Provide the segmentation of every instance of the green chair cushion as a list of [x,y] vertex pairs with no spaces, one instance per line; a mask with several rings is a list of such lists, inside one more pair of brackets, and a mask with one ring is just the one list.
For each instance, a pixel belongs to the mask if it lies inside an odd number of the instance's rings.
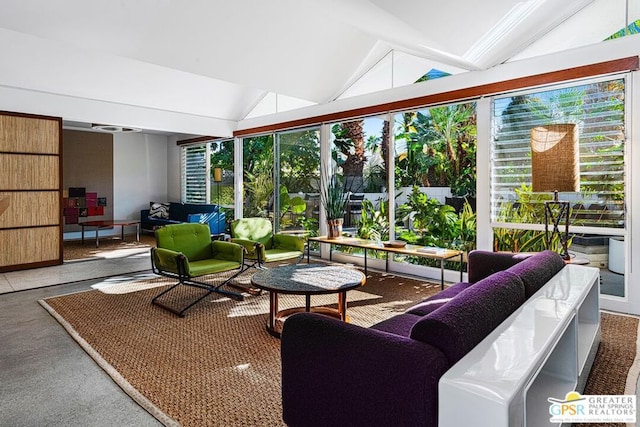
[[189,272],[188,272],[191,277],[196,277],[204,275],[217,273],[231,270],[239,268],[241,265],[239,262],[223,260],[211,259],[209,260],[203,260],[199,261],[189,262]]
[[271,262],[285,260],[300,257],[303,253],[300,251],[294,251],[283,249],[273,249],[265,251],[264,262]]
[[183,253],[189,261],[195,261],[204,259],[208,259],[212,257],[211,237],[210,229],[207,224],[193,223],[182,223],[169,225],[156,229],[155,233],[157,247]]

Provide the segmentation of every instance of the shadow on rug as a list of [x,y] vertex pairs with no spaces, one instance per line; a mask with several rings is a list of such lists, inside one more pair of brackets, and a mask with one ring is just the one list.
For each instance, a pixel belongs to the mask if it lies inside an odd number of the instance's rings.
[[120,239],[120,235],[105,237],[101,237],[99,241],[99,247],[95,247],[95,237],[92,238],[86,233],[84,245],[80,240],[63,241],[63,257],[64,261],[70,261],[94,258],[111,258],[130,255],[136,253],[147,251],[153,246],[155,246],[155,236],[143,234],[140,235],[140,241],[136,241],[135,236],[126,235],[124,240]]

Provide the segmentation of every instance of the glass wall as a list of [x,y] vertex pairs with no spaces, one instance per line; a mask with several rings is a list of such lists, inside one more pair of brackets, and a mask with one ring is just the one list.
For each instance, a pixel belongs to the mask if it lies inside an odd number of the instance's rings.
[[227,224],[234,219],[235,188],[234,190],[234,140],[232,139],[218,141],[212,141],[209,147],[210,171],[209,175],[210,197],[209,199],[210,203],[219,205],[225,212]]
[[243,141],[243,165],[242,169],[243,173],[244,190],[243,199],[243,217],[269,217],[269,212],[273,212],[273,193],[274,185],[273,181],[274,159],[274,138],[272,134],[246,138]]
[[[384,117],[369,117],[360,119],[330,124],[331,172],[341,183],[346,201],[343,217],[343,234],[380,241],[389,239],[389,225],[387,185],[389,170],[389,123]],[[334,249],[354,253],[353,248],[337,247]]]
[[276,148],[277,152],[275,174],[274,178],[280,189],[277,204],[276,229],[281,231],[288,230],[306,230],[312,235],[317,235],[318,229],[319,208],[320,152],[320,133],[318,129],[285,132],[276,134]]
[[277,231],[294,230],[308,230],[310,234],[317,235],[318,229],[319,199],[320,141],[319,130],[315,128],[252,137],[243,139],[243,178],[244,182],[243,217],[268,217]]
[[[428,108],[396,114],[394,129],[395,183],[396,193],[396,218],[395,229],[397,238],[415,244],[463,250],[467,252],[475,248],[476,242],[476,166],[476,104],[472,102]],[[408,257],[405,261],[413,264],[430,265],[434,260]],[[458,269],[460,264],[451,262],[449,268]]]

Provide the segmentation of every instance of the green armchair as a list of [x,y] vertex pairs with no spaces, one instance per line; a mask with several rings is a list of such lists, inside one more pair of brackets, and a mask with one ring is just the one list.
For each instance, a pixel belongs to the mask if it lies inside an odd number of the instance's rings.
[[274,233],[272,224],[267,218],[243,218],[232,221],[231,226],[231,242],[237,243],[243,246],[246,250],[245,259],[253,261],[252,265],[262,269],[264,263],[279,261],[296,258],[302,259],[305,250],[306,244],[305,240],[299,236],[281,233]]
[[[192,223],[183,223],[164,226],[155,230],[156,242],[156,247],[151,249],[151,260],[153,272],[166,277],[175,278],[178,282],[152,299],[152,303],[162,307],[182,317],[187,310],[213,292],[220,293],[237,300],[243,300],[242,294],[226,290],[221,288],[244,270],[244,250],[242,246],[234,243],[223,241],[212,241],[208,224]],[[175,309],[163,303],[158,299],[180,285],[194,286],[209,291],[192,302],[182,309]],[[236,273],[221,283],[213,285],[195,279],[201,276],[235,270],[238,269]]]

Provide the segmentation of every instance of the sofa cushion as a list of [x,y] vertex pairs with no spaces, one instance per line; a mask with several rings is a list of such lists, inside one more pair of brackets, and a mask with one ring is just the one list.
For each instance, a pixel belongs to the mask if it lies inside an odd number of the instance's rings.
[[458,294],[472,285],[472,283],[466,282],[461,282],[451,286],[444,290],[428,298],[406,310],[406,313],[422,316],[426,315],[430,313],[445,304]]
[[525,295],[527,299],[537,292],[543,286],[556,274],[565,266],[564,261],[560,255],[550,250],[545,250],[530,257],[512,267],[508,270],[519,276],[524,284],[525,290]]
[[416,322],[420,320],[421,316],[408,313],[404,313],[395,316],[373,325],[369,328],[404,336],[409,337],[411,329]]
[[467,288],[440,308],[421,318],[413,327],[410,334],[411,338],[430,344],[440,349],[447,357],[451,365],[456,363],[517,309],[525,300],[524,285],[518,276],[508,271],[502,271],[494,274]]
[[170,203],[154,202],[150,202],[149,218],[153,218],[164,219],[169,219],[170,215]]

